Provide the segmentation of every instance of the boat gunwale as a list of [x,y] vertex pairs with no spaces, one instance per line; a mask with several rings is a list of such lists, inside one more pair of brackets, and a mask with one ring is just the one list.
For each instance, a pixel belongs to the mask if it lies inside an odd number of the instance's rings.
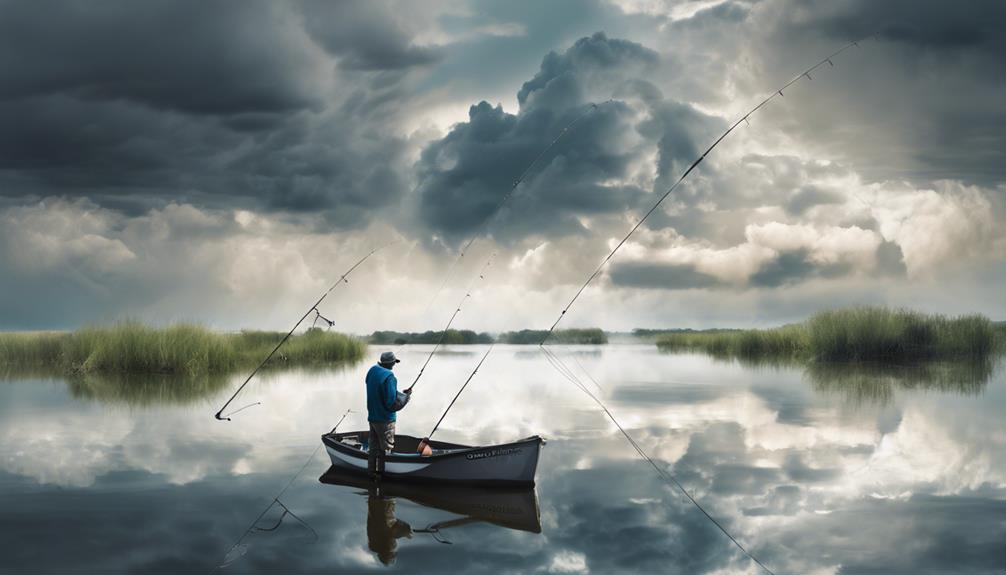
[[[504,448],[511,446],[530,444],[545,445],[545,440],[536,434],[525,438],[505,443],[481,446],[466,446],[458,444],[451,444],[444,442],[433,442],[449,445],[454,445],[459,448],[443,453],[435,453],[428,456],[420,456],[416,454],[391,453],[386,456],[386,461],[393,462],[414,463],[418,460],[431,462],[464,455],[478,450]],[[322,435],[322,440],[324,445],[338,450],[348,455],[364,459],[368,458],[368,452],[345,444],[338,440],[343,437],[361,434],[363,430],[335,433],[327,433]],[[397,435],[403,437],[418,441],[417,437],[406,435]]]

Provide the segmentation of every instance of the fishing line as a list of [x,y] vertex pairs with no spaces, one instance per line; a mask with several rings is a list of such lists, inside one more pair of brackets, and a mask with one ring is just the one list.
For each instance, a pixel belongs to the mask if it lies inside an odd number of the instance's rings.
[[372,250],[355,263],[345,272],[321,296],[303,315],[266,357],[248,376],[244,381],[223,405],[214,416],[219,421],[230,421],[232,415],[256,405],[260,405],[260,401],[245,406],[226,416],[223,415],[224,410],[228,407],[263,366],[268,362],[284,343],[288,340],[303,321],[313,312],[317,313],[316,321],[321,315],[317,308],[327,296],[338,286],[344,283],[348,283],[348,276],[359,266],[376,253],[400,241],[400,239]]
[[694,506],[740,550],[755,563],[770,575],[775,575],[772,571],[753,555],[713,517],[699,503],[672,474],[658,465],[622,426],[603,402],[583,384],[573,371],[545,345],[557,326],[586,288],[601,272],[614,255],[643,223],[707,156],[722,141],[743,122],[747,124],[749,118],[777,96],[784,97],[784,91],[803,78],[812,79],[810,74],[825,64],[834,66],[833,58],[852,47],[860,45],[858,40],[849,43],[837,50],[806,70],[797,75],[784,85],[767,96],[763,100],[728,127],[682,174],[640,219],[607,255],[568,302],[539,343],[539,347],[549,363],[559,374],[579,388],[598,405],[615,425],[640,457],[647,461],[660,477],[677,487]]
[[406,391],[410,391],[418,382],[423,375],[424,371],[443,342],[450,327],[457,316],[460,312],[465,301],[471,297],[471,293],[477,280],[484,279],[486,272],[496,255],[495,250],[487,260],[477,276],[472,279],[464,296],[459,303],[447,323],[434,347],[427,357],[415,379]]
[[571,354],[571,357],[580,369],[597,388],[599,391],[603,391],[602,387],[583,365],[580,362],[576,357],[576,356]]
[[872,34],[862,39],[852,41],[829,55],[816,64],[797,75],[784,85],[767,96],[758,104],[731,125],[698,157],[638,221],[601,262],[563,309],[538,345],[544,345],[567,312],[586,288],[601,272],[606,265],[629,238],[706,157],[723,140],[736,128],[743,122],[748,124],[748,118],[778,96],[784,96],[783,91],[804,78],[811,80],[810,73],[824,65],[835,66],[832,59],[853,46],[858,47],[860,41],[867,38],[877,36]]
[[[317,539],[317,533],[301,519],[293,513],[279,500],[305,470],[313,460],[323,444],[319,442],[305,462],[271,501],[267,507],[257,516],[234,544],[229,549],[225,555],[225,561],[212,569],[209,573],[214,573],[232,563],[234,559],[226,562],[226,557],[241,546],[246,537],[257,530],[255,525],[277,504],[285,510],[283,515],[290,514],[307,527]],[[329,433],[335,433],[337,429],[350,413],[354,412],[348,408],[340,419]],[[257,529],[261,531],[269,531],[278,528],[278,524],[271,529]]]
[[432,430],[426,437],[432,437],[435,432],[468,384],[476,374],[492,350],[495,345],[495,341],[487,350],[452,400]]
[[577,124],[584,118],[599,107],[614,101],[610,99],[600,104],[592,103],[584,112],[580,114],[564,127],[560,133],[532,160],[513,183],[511,187],[483,221],[476,232],[468,239],[448,270],[443,281],[427,305],[422,315],[425,316],[449,281],[456,267],[477,238],[481,236],[499,213],[502,208],[510,199],[518,187],[542,158]]
[[700,504],[671,473],[660,467],[622,426],[603,402],[593,393],[589,389],[561,359],[545,346],[539,346],[550,365],[554,368],[566,379],[575,385],[596,403],[614,424],[641,458],[645,459],[661,478],[677,487],[694,506],[714,525],[746,556],[771,575],[776,574],[753,555],[713,517]]

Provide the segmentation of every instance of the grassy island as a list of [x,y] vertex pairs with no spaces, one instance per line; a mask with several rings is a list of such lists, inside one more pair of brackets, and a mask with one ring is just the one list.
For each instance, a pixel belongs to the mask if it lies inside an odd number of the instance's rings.
[[657,338],[658,348],[670,351],[700,351],[723,358],[833,362],[888,362],[934,360],[963,360],[986,359],[1002,349],[1002,327],[979,315],[952,317],[879,307],[863,307],[821,312],[802,323],[762,330],[725,330],[669,333]]
[[[8,370],[40,370],[69,374],[171,374],[188,375],[221,374],[253,367],[266,356],[285,334],[265,331],[244,331],[237,333],[218,333],[197,325],[178,324],[163,328],[156,328],[130,321],[103,327],[90,327],[71,332],[0,333],[0,366]],[[310,365],[361,359],[367,345],[356,338],[315,328],[291,337],[270,361],[270,365]]]

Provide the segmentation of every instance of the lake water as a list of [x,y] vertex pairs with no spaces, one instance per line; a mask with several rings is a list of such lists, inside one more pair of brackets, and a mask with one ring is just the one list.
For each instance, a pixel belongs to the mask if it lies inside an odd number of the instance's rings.
[[[473,505],[462,491],[442,490],[390,494],[318,481],[330,464],[318,438],[352,408],[339,430],[366,429],[363,379],[368,363],[337,370],[272,372],[251,383],[234,405],[262,401],[224,423],[212,415],[242,377],[209,385],[180,385],[170,394],[155,385],[19,377],[0,382],[0,573],[348,573],[398,571],[424,573],[756,573],[761,572],[701,513],[639,457],[594,402],[550,368],[535,347],[498,346],[444,421],[436,438],[462,443],[491,444],[538,434],[546,437],[534,491],[515,498],[489,496]],[[648,345],[554,347],[600,397],[639,444],[678,479],[713,516],[756,557],[778,574],[1006,573],[1006,379],[1001,368],[954,369],[941,367],[867,371],[742,366],[697,355],[667,355]],[[477,346],[449,349],[432,362],[399,422],[399,433],[426,435],[486,348]],[[411,380],[429,347],[411,346],[400,352],[399,380]],[[305,468],[276,504],[269,503],[307,461]],[[580,372],[581,366],[595,378],[600,390]]]

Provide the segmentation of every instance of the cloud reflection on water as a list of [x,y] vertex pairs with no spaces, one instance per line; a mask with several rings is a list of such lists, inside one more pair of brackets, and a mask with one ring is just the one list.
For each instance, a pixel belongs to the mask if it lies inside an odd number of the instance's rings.
[[[1006,395],[999,371],[975,393],[942,386],[896,386],[884,402],[856,402],[805,380],[801,369],[755,369],[694,356],[666,356],[644,346],[613,346],[577,357],[602,385],[604,399],[645,450],[667,464],[702,504],[761,559],[780,573],[991,573],[1006,570],[1006,556],[993,543],[1002,541],[1006,474],[1006,429],[1001,417]],[[249,387],[247,398],[264,402],[225,425],[211,419],[220,392],[192,405],[80,402],[61,382],[28,381],[0,384],[0,496],[6,504],[0,527],[12,550],[9,564],[43,573],[86,565],[94,572],[141,571],[152,573],[208,570],[303,460],[347,406],[363,406],[363,365],[340,372],[274,372]],[[395,566],[416,571],[484,572],[725,573],[751,572],[751,566],[710,523],[642,463],[588,399],[524,350],[503,346],[494,353],[437,432],[446,440],[487,443],[539,433],[549,438],[539,469],[541,536],[483,525],[459,526],[448,547],[429,538],[400,540]],[[320,454],[283,501],[319,533],[319,543],[305,546],[296,526],[253,536],[238,571],[253,573],[301,571],[355,572],[384,569],[369,550],[366,537],[366,497],[312,482],[328,465]],[[434,423],[478,357],[462,353],[433,361],[400,423],[403,433],[422,434]],[[399,499],[395,514],[416,528],[457,517]],[[426,348],[406,348],[400,378],[413,376]],[[363,427],[365,415],[354,413],[343,428]],[[87,541],[53,535],[68,530],[88,533]]]

